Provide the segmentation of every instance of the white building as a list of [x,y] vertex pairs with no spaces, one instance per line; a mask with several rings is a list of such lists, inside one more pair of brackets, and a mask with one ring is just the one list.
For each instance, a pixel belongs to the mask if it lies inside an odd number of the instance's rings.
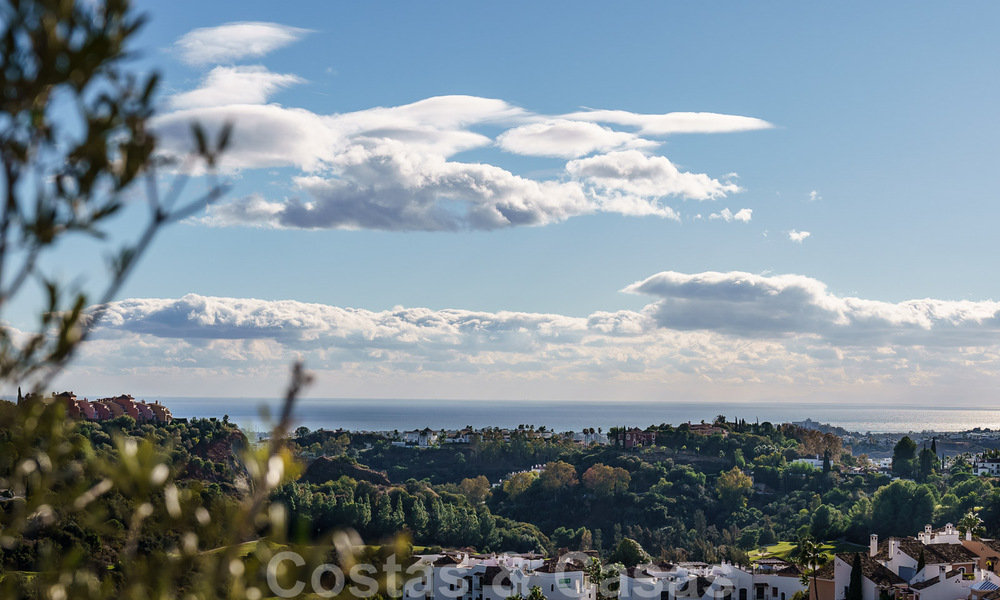
[[510,554],[492,555],[445,554],[422,556],[418,562],[419,576],[406,582],[403,591],[403,600],[503,600],[514,595],[528,596],[534,587],[539,587],[548,600],[596,600],[596,587],[591,584],[584,570],[584,562],[572,559],[546,560],[539,555]]
[[798,463],[805,463],[811,466],[816,469],[823,469],[824,461],[822,457],[816,454],[815,457],[798,458],[791,462],[791,464]]
[[408,445],[414,445],[422,447],[428,447],[434,445],[438,440],[438,433],[428,428],[421,430],[406,431],[402,433],[403,442]]
[[973,463],[973,473],[978,476],[991,476],[993,477],[1000,476],[1000,458],[988,458],[986,459],[978,460]]

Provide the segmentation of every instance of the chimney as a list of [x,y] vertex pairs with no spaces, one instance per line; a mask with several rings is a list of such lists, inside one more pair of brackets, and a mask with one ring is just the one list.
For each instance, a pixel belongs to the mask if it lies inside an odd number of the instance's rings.
[[945,529],[945,534],[948,535],[952,535],[954,532],[954,527],[952,523],[947,523]]
[[896,553],[899,545],[899,541],[895,539],[889,539],[889,555],[888,560],[893,560]]
[[870,543],[869,552],[871,557],[873,557],[877,554],[878,550],[878,538],[877,534],[871,534],[870,539]]

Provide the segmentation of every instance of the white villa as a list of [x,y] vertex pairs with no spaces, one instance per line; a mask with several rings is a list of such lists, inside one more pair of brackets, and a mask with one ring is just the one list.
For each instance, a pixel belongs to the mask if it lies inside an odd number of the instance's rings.
[[437,443],[439,437],[439,433],[429,428],[421,430],[406,431],[402,433],[402,440],[407,445],[414,445],[422,447],[428,447]]

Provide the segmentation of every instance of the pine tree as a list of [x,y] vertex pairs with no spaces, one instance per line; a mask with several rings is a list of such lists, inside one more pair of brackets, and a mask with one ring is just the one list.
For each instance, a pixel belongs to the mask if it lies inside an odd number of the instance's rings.
[[420,540],[424,539],[428,532],[429,516],[424,503],[419,496],[415,500],[411,509],[409,524],[414,534],[415,539]]

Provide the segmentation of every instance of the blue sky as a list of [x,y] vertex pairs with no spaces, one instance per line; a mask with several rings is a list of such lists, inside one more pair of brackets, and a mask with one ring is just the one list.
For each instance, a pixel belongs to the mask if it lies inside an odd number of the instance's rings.
[[[313,396],[430,397],[784,399],[988,402],[996,388],[1000,347],[995,258],[997,138],[997,7],[990,3],[881,5],[646,3],[504,3],[148,2],[137,67],[163,73],[159,126],[163,153],[180,155],[187,148],[186,124],[236,121],[236,136],[223,173],[234,188],[220,204],[163,234],[125,290],[111,322],[65,382],[100,393],[123,387],[147,395],[259,395],[278,392],[287,362],[300,355],[319,375]],[[68,273],[85,268],[92,254],[66,251],[57,260]],[[114,348],[139,348],[124,358]]]

